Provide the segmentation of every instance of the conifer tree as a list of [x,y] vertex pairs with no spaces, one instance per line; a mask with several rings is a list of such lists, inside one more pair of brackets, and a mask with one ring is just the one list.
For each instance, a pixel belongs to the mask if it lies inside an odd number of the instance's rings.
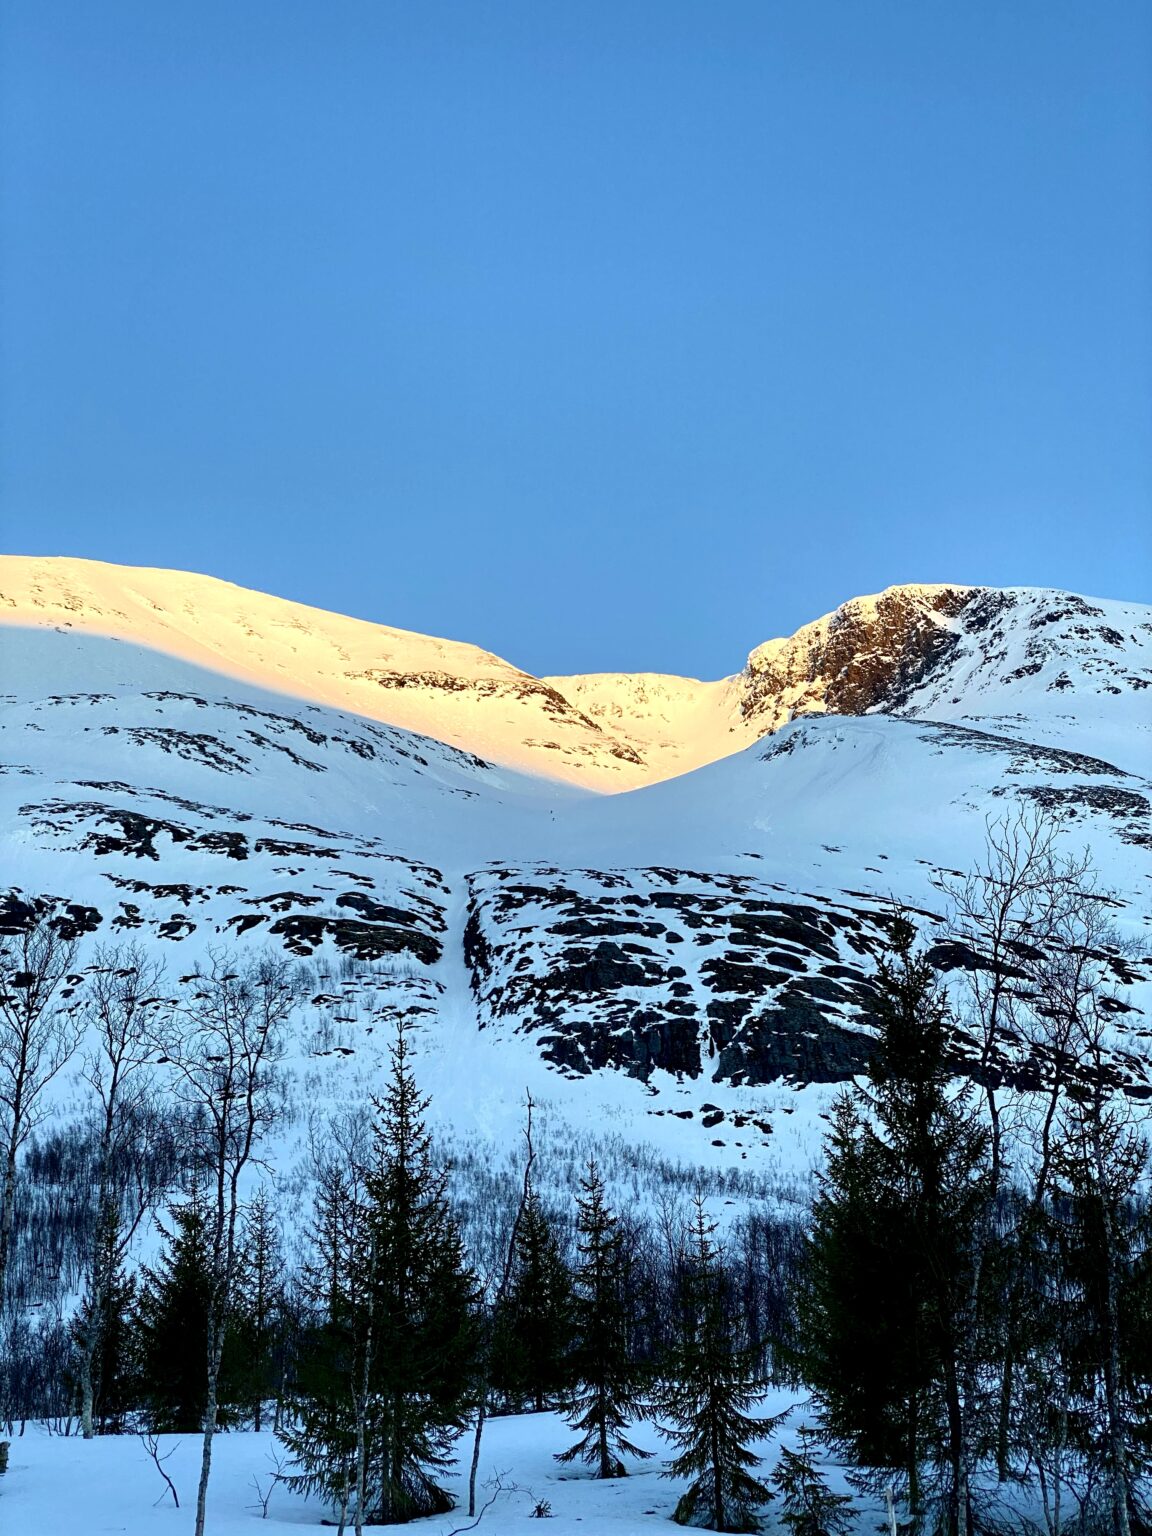
[[824,1429],[855,1465],[905,1473],[909,1506],[918,1509],[927,1395],[932,1375],[921,1328],[920,1257],[900,1192],[890,1187],[877,1170],[863,1109],[851,1094],[837,1099],[825,1143],[826,1168],[820,1178],[800,1305],[801,1374],[816,1391]]
[[391,1077],[384,1097],[377,1102],[372,1157],[364,1180],[366,1204],[365,1242],[360,1252],[362,1305],[367,1309],[360,1396],[365,1419],[357,1477],[357,1505],[385,1524],[451,1510],[454,1500],[435,1480],[454,1463],[453,1446],[472,1404],[478,1344],[478,1281],[466,1262],[462,1239],[448,1202],[446,1168],[437,1165],[425,1119],[430,1100],[420,1095],[409,1061],[406,1027],[400,1026],[391,1054]]
[[96,1241],[96,1257],[104,1278],[98,1292],[90,1290],[81,1303],[72,1331],[78,1355],[83,1355],[84,1368],[79,1383],[94,1431],[102,1433],[121,1433],[126,1415],[135,1405],[139,1383],[134,1363],[132,1321],[135,1308],[136,1280],[127,1273],[119,1222],[107,1219]]
[[509,1292],[497,1322],[497,1384],[514,1403],[527,1399],[537,1413],[542,1411],[549,1396],[568,1387],[568,1359],[572,1343],[573,1303],[572,1278],[552,1224],[536,1190],[529,1189],[516,1239],[513,1274]]
[[648,1457],[652,1454],[637,1447],[623,1434],[633,1420],[644,1415],[641,1376],[631,1348],[625,1290],[626,1258],[619,1220],[607,1205],[604,1183],[594,1160],[590,1160],[578,1200],[578,1254],[574,1315],[576,1343],[572,1358],[573,1376],[577,1385],[564,1410],[572,1428],[583,1432],[580,1439],[555,1459],[567,1463],[579,1458],[595,1467],[595,1477],[610,1478],[627,1475],[622,1456]]
[[320,1492],[341,1511],[341,1524],[350,1510],[358,1532],[365,1522],[397,1523],[450,1510],[454,1501],[436,1480],[454,1462],[454,1444],[473,1402],[478,1333],[478,1291],[447,1196],[447,1170],[436,1163],[425,1119],[429,1101],[420,1095],[409,1061],[407,1029],[401,1024],[391,1054],[391,1077],[384,1097],[378,1101],[370,1147],[355,1146],[347,1162],[329,1161],[321,1168],[315,1217],[316,1257],[305,1280],[316,1314],[297,1368],[294,1421],[280,1432],[299,1469],[289,1481],[300,1492]]
[[849,1510],[850,1496],[833,1493],[814,1462],[814,1431],[806,1425],[799,1429],[799,1443],[796,1451],[783,1446],[770,1482],[783,1500],[779,1519],[793,1536],[847,1536],[854,1526]]
[[[170,1227],[160,1226],[165,1246],[155,1267],[144,1267],[133,1323],[133,1346],[140,1383],[140,1395],[151,1431],[158,1433],[193,1433],[202,1427],[206,1399],[205,1362],[207,1350],[212,1277],[209,1215],[203,1197],[199,1194],[169,1208]],[[229,1338],[223,1354],[220,1381],[221,1404],[232,1401],[235,1364]],[[223,1424],[233,1418],[225,1406],[220,1414]]]
[[[837,1104],[827,1145],[827,1165],[815,1203],[802,1314],[804,1372],[816,1395],[824,1430],[858,1465],[886,1477],[902,1471],[912,1520],[918,1523],[932,1506],[937,1528],[949,1536],[968,1536],[972,1518],[970,1477],[977,1455],[973,1405],[963,1387],[977,1372],[963,1350],[979,1338],[969,1325],[976,1237],[991,1193],[986,1136],[968,1090],[953,1086],[955,1064],[949,1016],[929,963],[912,951],[912,926],[899,917],[893,924],[893,949],[878,965],[875,1007],[878,1027],[867,1084],[847,1091]],[[924,1467],[932,1470],[932,1483],[925,1487]]]
[[773,1497],[768,1487],[751,1473],[759,1459],[748,1442],[772,1433],[785,1416],[761,1420],[747,1413],[762,1391],[752,1354],[736,1337],[736,1317],[719,1249],[714,1241],[715,1223],[708,1218],[702,1197],[697,1196],[695,1216],[681,1264],[680,1329],[662,1370],[664,1381],[652,1411],[669,1422],[658,1427],[678,1451],[661,1475],[693,1479],[674,1510],[673,1519],[681,1525],[700,1525],[721,1532],[748,1532],[760,1528],[755,1510]]
[[289,1453],[297,1470],[285,1477],[286,1484],[301,1495],[322,1497],[338,1511],[343,1529],[356,1481],[357,1449],[356,1383],[363,1378],[358,1363],[362,1355],[367,1314],[358,1287],[364,1223],[361,1126],[355,1119],[339,1122],[330,1129],[334,1147],[317,1158],[314,1209],[310,1233],[312,1256],[302,1272],[301,1288],[308,1311],[299,1335],[290,1413],[277,1432]]
[[263,1404],[279,1390],[285,1302],[284,1265],[279,1228],[266,1188],[263,1184],[245,1211],[241,1229],[233,1323],[234,1344],[255,1431],[262,1429]]

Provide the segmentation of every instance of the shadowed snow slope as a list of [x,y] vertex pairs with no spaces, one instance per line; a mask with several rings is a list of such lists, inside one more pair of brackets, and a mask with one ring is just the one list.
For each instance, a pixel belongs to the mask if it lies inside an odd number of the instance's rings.
[[[554,1120],[700,1162],[809,1165],[815,1120],[836,1085],[859,1071],[869,1042],[873,961],[894,898],[917,907],[927,943],[945,939],[943,883],[980,855],[986,819],[1044,805],[1062,816],[1069,848],[1090,845],[1137,958],[1116,956],[1116,976],[1146,1009],[1152,798],[1149,782],[1150,610],[1045,591],[906,586],[850,603],[792,637],[759,646],[742,672],[713,684],[653,675],[536,679],[484,651],[311,610],[205,578],[70,560],[0,561],[0,847],[4,885],[71,901],[87,944],[133,938],[158,949],[180,975],[214,945],[276,946],[311,965],[309,1000],[294,1028],[289,1099],[300,1113],[370,1092],[396,1010],[421,1022],[422,1075],[444,1117],[482,1137],[512,1140],[526,1084]],[[1117,1011],[1117,1051],[1135,1039],[1144,1015]],[[1134,1056],[1124,1069],[1140,1093],[1147,1073]]]

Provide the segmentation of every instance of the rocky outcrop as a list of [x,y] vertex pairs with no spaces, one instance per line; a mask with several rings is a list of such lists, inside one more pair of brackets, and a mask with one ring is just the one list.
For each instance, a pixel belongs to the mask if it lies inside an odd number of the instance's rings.
[[868,1050],[872,956],[885,937],[890,918],[880,908],[779,898],[769,886],[751,877],[662,869],[599,871],[493,869],[472,877],[465,950],[480,1019],[494,1024],[505,1020],[537,1038],[543,1056],[566,1073],[583,1076],[610,1066],[646,1080],[658,1069],[684,1077],[756,1085],[777,1080],[839,1082],[860,1071]]
[[741,715],[761,734],[774,730],[795,716],[813,712],[861,715],[878,709],[897,710],[933,671],[944,665],[960,640],[960,630],[953,622],[975,596],[975,588],[943,586],[894,587],[876,596],[855,599],[787,639],[769,641],[750,654],[740,702]]

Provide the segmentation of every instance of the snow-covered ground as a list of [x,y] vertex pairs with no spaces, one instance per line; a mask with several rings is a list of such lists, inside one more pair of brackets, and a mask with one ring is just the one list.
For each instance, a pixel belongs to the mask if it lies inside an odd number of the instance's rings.
[[[160,1455],[175,1451],[165,1463],[181,1501],[177,1510],[140,1440],[127,1436],[84,1440],[50,1435],[34,1426],[12,1443],[8,1477],[0,1480],[0,1530],[7,1536],[183,1536],[192,1529],[201,1445],[194,1435],[160,1437]],[[631,1460],[629,1477],[605,1482],[553,1459],[572,1441],[571,1431],[555,1413],[493,1418],[484,1433],[477,1506],[486,1502],[498,1475],[509,1491],[498,1496],[477,1527],[482,1536],[539,1531],[551,1536],[640,1536],[667,1523],[686,1482],[660,1476],[667,1445],[650,1424],[635,1425],[635,1443],[656,1453],[652,1461]],[[332,1511],[277,1486],[270,1494],[265,1522],[254,1480],[267,1492],[283,1450],[269,1433],[221,1433],[215,1441],[207,1527],[210,1536],[253,1536],[277,1530],[316,1534],[331,1528]],[[440,1536],[467,1525],[467,1467],[472,1442],[466,1436],[461,1463],[446,1484],[462,1502],[454,1513],[404,1526],[372,1526],[373,1531],[415,1531]],[[774,1414],[799,1401],[787,1393],[772,1393],[759,1411]],[[774,1442],[763,1446],[765,1476],[775,1464]],[[547,1524],[532,1516],[538,1503],[552,1506]],[[791,1420],[780,1439],[791,1445],[795,1427]]]

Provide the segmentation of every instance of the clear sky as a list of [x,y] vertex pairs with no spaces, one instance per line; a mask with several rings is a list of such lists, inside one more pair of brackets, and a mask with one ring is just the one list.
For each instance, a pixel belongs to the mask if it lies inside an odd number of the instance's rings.
[[1152,601],[1152,7],[1140,0],[464,0],[6,0],[0,14],[0,512],[4,548],[193,569],[325,607],[485,645],[535,672],[642,668],[714,676],[737,669],[748,649],[858,594],[900,581],[1019,582]]

